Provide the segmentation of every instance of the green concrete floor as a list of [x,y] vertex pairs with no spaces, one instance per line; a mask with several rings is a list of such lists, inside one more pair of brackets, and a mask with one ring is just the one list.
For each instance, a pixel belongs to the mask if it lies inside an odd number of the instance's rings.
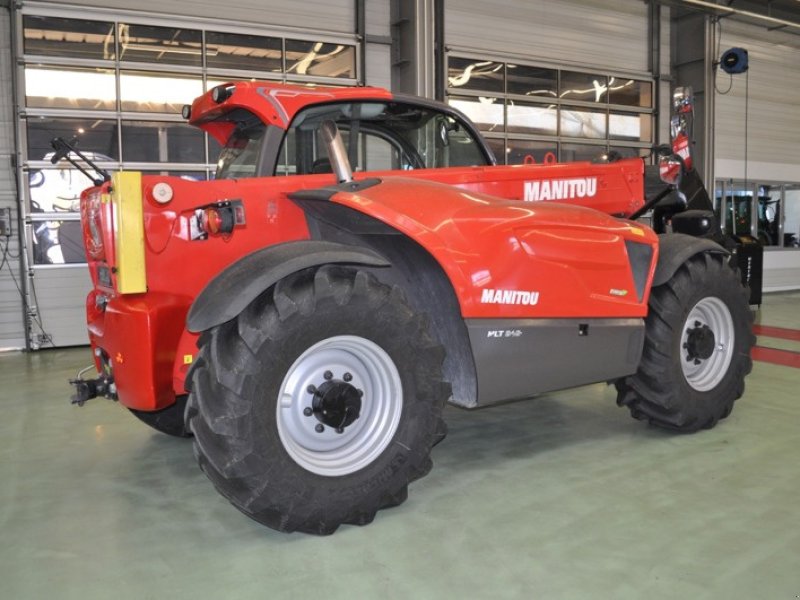
[[[327,598],[555,598],[796,599],[800,594],[800,370],[757,362],[734,413],[713,430],[694,435],[674,435],[644,426],[615,405],[613,390],[599,384],[477,412],[446,410],[451,434],[434,451],[435,468],[428,477],[413,484],[406,504],[381,513],[369,527],[343,527],[332,537],[278,534],[247,519],[218,495],[194,463],[190,442],[157,434],[109,400],[94,400],[81,409],[68,405],[66,379],[90,361],[87,348],[0,355],[0,440],[0,599]],[[800,294],[767,296],[759,322],[800,329]]]

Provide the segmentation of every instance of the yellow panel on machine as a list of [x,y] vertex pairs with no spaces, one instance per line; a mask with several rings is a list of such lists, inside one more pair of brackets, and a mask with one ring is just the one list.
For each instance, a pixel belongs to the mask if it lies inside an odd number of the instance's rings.
[[147,291],[144,248],[143,203],[141,181],[141,172],[122,172],[113,173],[111,200],[114,208],[115,222],[116,285],[118,293],[127,294],[142,293]]

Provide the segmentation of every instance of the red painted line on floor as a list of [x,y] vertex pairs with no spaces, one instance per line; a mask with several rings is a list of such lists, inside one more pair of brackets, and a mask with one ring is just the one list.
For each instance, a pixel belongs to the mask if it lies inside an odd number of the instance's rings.
[[800,341],[800,330],[760,325],[753,325],[753,333],[756,335],[795,341]]
[[751,353],[751,358],[758,361],[790,367],[796,368],[800,368],[800,353],[784,350],[769,348],[758,346],[753,346]]

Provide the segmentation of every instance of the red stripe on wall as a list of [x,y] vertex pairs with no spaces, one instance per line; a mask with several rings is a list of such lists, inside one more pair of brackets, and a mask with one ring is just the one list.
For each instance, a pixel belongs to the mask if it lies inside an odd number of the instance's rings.
[[760,325],[753,325],[753,333],[756,335],[795,341],[800,341],[800,330]]
[[784,350],[754,346],[751,352],[751,356],[753,360],[774,364],[796,368],[800,368],[800,353]]

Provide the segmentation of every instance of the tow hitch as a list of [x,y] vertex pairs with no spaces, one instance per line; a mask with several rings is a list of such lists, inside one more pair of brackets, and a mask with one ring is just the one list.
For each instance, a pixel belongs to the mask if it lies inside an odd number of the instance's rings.
[[70,385],[75,385],[75,393],[70,398],[71,403],[82,407],[89,400],[99,396],[111,399],[116,401],[116,389],[112,377],[99,377],[92,379],[84,379],[82,375],[94,367],[91,366],[79,372],[76,378],[69,379]]

